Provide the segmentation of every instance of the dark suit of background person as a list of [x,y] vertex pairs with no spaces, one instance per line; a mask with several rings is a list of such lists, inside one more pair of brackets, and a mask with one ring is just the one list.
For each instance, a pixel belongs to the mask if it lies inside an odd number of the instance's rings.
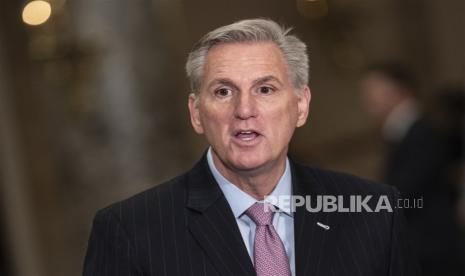
[[[204,157],[191,170],[163,184],[99,211],[95,218],[84,268],[84,276],[147,275],[256,275],[253,266],[228,203],[214,179]],[[296,275],[352,275],[389,275],[393,276],[418,275],[407,245],[400,208],[391,213],[383,211],[379,213],[311,213],[298,206],[295,216]],[[388,186],[371,183],[349,175],[325,171],[291,162],[293,190],[296,195],[371,195],[375,198],[380,195],[388,195],[391,202],[395,202],[398,195],[394,189]],[[318,226],[317,221],[330,226],[329,231]],[[374,208],[376,201],[370,201],[370,206]]]
[[[409,199],[411,205],[415,199],[423,199],[422,208],[410,208],[404,209],[413,244],[418,254],[424,275],[464,275],[463,235],[457,221],[457,188],[449,174],[451,166],[459,160],[456,155],[461,151],[456,143],[451,141],[451,137],[436,127],[431,117],[423,115],[414,96],[410,90],[414,88],[411,77],[406,69],[396,64],[378,64],[369,68],[365,81],[367,93],[384,93],[379,90],[384,88],[387,93],[391,93],[394,98],[385,98],[384,104],[389,106],[389,101],[393,102],[392,107],[384,117],[383,126],[383,133],[386,143],[386,154],[384,174],[384,179],[386,183],[393,185],[401,191],[403,198]],[[377,108],[376,103],[372,101],[373,108]],[[387,84],[382,82],[391,82]]]
[[[316,201],[318,195],[345,196],[347,209],[349,196],[373,196],[367,202],[374,210],[381,195],[394,206],[398,195],[392,187],[375,184],[351,176],[305,167],[289,161],[287,155],[288,145],[296,128],[304,125],[307,120],[311,95],[308,85],[308,58],[305,44],[287,30],[270,20],[253,19],[240,21],[214,30],[203,37],[189,55],[186,65],[187,74],[192,84],[188,104],[192,126],[198,134],[204,134],[210,146],[207,154],[189,171],[163,184],[99,211],[95,217],[84,267],[84,276],[145,275],[250,275],[268,276],[278,272],[288,275],[384,275],[388,276],[417,275],[414,261],[411,257],[399,209],[370,212],[363,209],[359,212],[307,212],[305,207],[299,207],[295,213],[277,214],[265,214],[259,206],[267,195],[276,194],[311,196]],[[255,226],[255,233],[250,231],[248,236],[242,232],[241,215],[253,219],[248,226]],[[232,207],[234,198],[244,198],[245,210]],[[279,217],[285,216],[285,235],[280,235]],[[248,197],[231,197],[229,188],[234,189]]]

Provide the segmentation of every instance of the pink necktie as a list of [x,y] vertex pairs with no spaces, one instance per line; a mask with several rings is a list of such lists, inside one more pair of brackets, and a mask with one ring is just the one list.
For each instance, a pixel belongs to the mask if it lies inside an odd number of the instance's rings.
[[255,269],[258,276],[290,276],[290,266],[284,246],[272,223],[274,212],[270,210],[271,207],[262,203],[254,203],[245,213],[253,220],[256,225],[255,239],[254,244],[254,251]]

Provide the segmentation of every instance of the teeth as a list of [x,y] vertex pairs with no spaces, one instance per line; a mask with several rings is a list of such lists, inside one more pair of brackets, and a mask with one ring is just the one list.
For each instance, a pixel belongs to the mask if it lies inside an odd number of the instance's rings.
[[256,138],[258,135],[259,134],[254,131],[250,130],[246,131],[238,131],[236,135],[238,138],[244,141],[250,141]]
[[250,135],[256,133],[255,131],[238,131],[236,135]]

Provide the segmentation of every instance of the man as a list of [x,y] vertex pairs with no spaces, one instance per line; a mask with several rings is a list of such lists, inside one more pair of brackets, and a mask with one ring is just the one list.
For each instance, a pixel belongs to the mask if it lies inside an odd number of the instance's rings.
[[411,203],[419,199],[423,200],[422,208],[415,208],[405,209],[409,229],[425,275],[461,275],[465,274],[463,262],[462,235],[456,219],[457,191],[451,176],[451,168],[456,162],[457,150],[445,134],[433,122],[430,116],[423,114],[419,103],[415,81],[411,73],[402,64],[392,63],[381,63],[368,66],[361,83],[362,93],[367,109],[382,125],[382,133],[386,143],[387,154],[384,169],[384,178],[387,184],[395,186]]
[[[200,134],[204,134],[210,146],[206,154],[190,171],[156,187],[99,211],[95,218],[84,268],[84,275],[353,275],[415,275],[415,264],[411,261],[402,228],[402,218],[397,209],[383,212],[311,212],[297,201],[291,206],[275,199],[279,197],[300,196],[324,197],[353,195],[377,198],[384,196],[394,203],[398,195],[393,188],[372,183],[345,174],[333,173],[300,165],[287,158],[288,145],[295,129],[306,122],[309,110],[310,92],[308,85],[308,60],[305,44],[271,20],[251,19],[221,27],[204,36],[189,55],[186,67],[192,90],[188,103],[193,129]],[[368,206],[374,207],[375,203],[369,201]]]

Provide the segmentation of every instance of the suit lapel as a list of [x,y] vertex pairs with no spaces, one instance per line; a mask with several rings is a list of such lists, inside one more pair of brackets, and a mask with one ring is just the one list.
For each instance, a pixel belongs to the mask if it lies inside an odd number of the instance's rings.
[[205,156],[202,159],[188,175],[188,190],[187,207],[189,210],[188,228],[193,237],[204,250],[211,262],[221,275],[255,275],[255,271],[249,256],[233,214],[231,208],[209,170]]
[[[255,271],[231,209],[209,169],[204,155],[201,160],[188,175],[188,189],[187,208],[189,209],[188,228],[193,237],[204,250],[214,266],[221,275],[255,275]],[[335,234],[338,229],[333,213],[316,212],[312,213],[307,211],[304,205],[296,209],[294,224],[295,262],[297,276],[312,275],[326,275],[330,273],[329,253],[334,252],[336,244]],[[291,168],[293,183],[293,195],[311,196],[311,200],[316,201],[316,196],[329,194],[325,188],[324,181],[317,172],[302,167],[291,161]],[[327,231],[316,223],[328,224],[331,228]]]
[[[330,269],[328,261],[329,258],[325,257],[329,249],[332,248],[335,240],[333,236],[337,228],[332,213],[314,212],[308,212],[304,205],[296,209],[294,225],[295,258],[296,272],[296,276],[311,275],[326,275],[330,273]],[[312,203],[311,206],[315,207],[317,195],[323,195],[327,194],[323,181],[317,177],[317,174],[306,168],[291,162],[292,175],[293,181],[293,194],[301,196],[311,196]],[[317,223],[330,226],[330,229],[326,230]]]

